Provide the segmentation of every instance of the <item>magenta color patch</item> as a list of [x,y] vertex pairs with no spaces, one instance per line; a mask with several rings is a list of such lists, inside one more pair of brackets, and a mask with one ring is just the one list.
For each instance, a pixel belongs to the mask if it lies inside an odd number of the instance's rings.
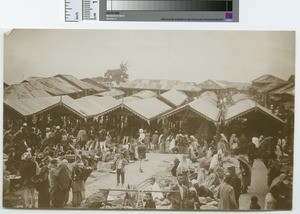
[[233,19],[233,13],[229,12],[226,12],[226,19]]

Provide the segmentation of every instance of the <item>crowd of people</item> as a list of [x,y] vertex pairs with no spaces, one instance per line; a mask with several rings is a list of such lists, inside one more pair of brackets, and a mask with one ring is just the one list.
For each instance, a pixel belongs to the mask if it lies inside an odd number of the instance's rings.
[[[44,132],[35,127],[31,127],[25,123],[18,129],[10,129],[4,131],[4,152],[6,159],[4,163],[4,193],[12,193],[15,187],[9,183],[8,175],[15,175],[20,176],[19,184],[23,190],[24,202],[25,207],[36,207],[37,203],[39,208],[64,208],[69,200],[69,192],[72,192],[72,206],[76,207],[81,206],[85,198],[85,182],[93,170],[97,169],[99,162],[113,162],[112,168],[116,173],[116,186],[124,185],[126,181],[125,168],[130,161],[139,161],[139,172],[144,173],[143,162],[146,158],[146,153],[150,151],[164,153],[182,154],[182,160],[175,159],[174,166],[170,172],[177,179],[177,184],[171,187],[169,194],[159,194],[160,188],[155,179],[151,177],[151,190],[156,192],[146,194],[144,208],[156,209],[156,201],[165,197],[171,202],[171,209],[199,209],[203,204],[198,197],[209,197],[218,200],[219,210],[239,209],[239,198],[241,194],[245,194],[251,184],[251,176],[253,163],[256,158],[261,158],[269,171],[268,183],[271,191],[267,194],[265,209],[285,209],[289,208],[287,200],[288,196],[283,194],[288,194],[287,186],[292,182],[287,179],[287,173],[282,174],[278,163],[282,157],[288,156],[286,138],[265,137],[261,136],[250,139],[243,135],[237,136],[233,133],[229,139],[223,134],[216,134],[212,139],[208,139],[204,136],[197,138],[182,131],[174,131],[167,134],[156,131],[152,133],[143,129],[136,130],[136,135],[126,134],[120,137],[100,126],[97,130],[94,126],[87,127],[83,126],[67,131],[64,127],[56,126],[46,128]],[[224,167],[230,158],[238,159],[239,166]],[[258,209],[257,196],[252,196],[250,209]],[[34,195],[38,191],[38,201],[36,204]]]

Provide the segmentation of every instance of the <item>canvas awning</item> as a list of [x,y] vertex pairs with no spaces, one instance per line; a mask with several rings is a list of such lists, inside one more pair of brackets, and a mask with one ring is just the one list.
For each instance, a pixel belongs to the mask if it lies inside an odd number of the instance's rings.
[[203,118],[207,120],[215,123],[218,122],[220,114],[220,109],[208,101],[204,99],[200,98],[197,99],[191,102],[176,109],[165,114],[161,117],[159,118],[162,119],[167,118],[185,110],[190,110],[198,115]]
[[284,121],[272,113],[271,110],[264,107],[260,105],[254,101],[250,99],[245,99],[247,100],[242,100],[238,102],[234,105],[228,108],[227,111],[225,118],[225,121],[226,123],[233,120],[237,118],[245,115],[251,112],[255,111],[259,111],[264,114],[270,117],[271,118],[276,120],[282,123],[284,123]]
[[161,94],[160,97],[165,101],[176,107],[177,107],[181,105],[186,101],[188,97],[184,92],[178,91],[174,89],[173,89]]
[[151,98],[134,100],[130,102],[126,102],[122,104],[122,107],[126,109],[149,123],[150,123],[150,121],[156,118],[162,114],[167,112],[168,111],[172,110],[172,107],[171,107],[158,99],[154,97]]

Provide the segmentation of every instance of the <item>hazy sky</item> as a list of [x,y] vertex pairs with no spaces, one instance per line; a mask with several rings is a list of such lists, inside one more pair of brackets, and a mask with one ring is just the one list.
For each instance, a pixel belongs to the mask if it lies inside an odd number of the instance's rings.
[[118,68],[119,63],[129,61],[129,79],[143,78],[148,79],[174,79],[199,83],[209,79],[242,82],[248,82],[264,74],[271,74],[286,80],[295,72],[295,32],[257,31],[161,31],[147,30],[143,31],[113,30],[14,30],[11,34],[5,37],[4,52],[4,81],[10,84],[19,82],[31,76],[52,76],[58,74],[70,74],[78,78],[102,76],[109,69]]

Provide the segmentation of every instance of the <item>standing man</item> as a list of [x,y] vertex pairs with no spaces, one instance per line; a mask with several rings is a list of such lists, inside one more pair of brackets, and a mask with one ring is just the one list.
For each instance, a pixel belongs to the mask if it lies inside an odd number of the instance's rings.
[[127,166],[128,162],[124,157],[124,153],[119,153],[116,161],[117,178],[117,187],[120,183],[120,176],[121,178],[122,186],[124,185],[125,181],[125,166],[126,164]]
[[33,161],[32,160],[32,156],[30,152],[26,152],[24,155],[24,157],[25,161],[21,168],[20,172],[21,176],[21,183],[24,188],[24,193],[25,207],[28,208],[36,208],[35,203],[35,191],[34,184],[32,180],[32,177],[36,175],[36,171],[37,167],[35,162]]
[[230,176],[228,175],[226,175],[223,182],[220,186],[218,192],[219,204],[218,206],[219,210],[229,210],[238,209],[238,205],[237,207],[234,191],[234,188],[229,184]]
[[183,174],[181,173],[180,172],[177,176],[178,183],[170,188],[170,191],[175,191],[177,192],[172,192],[168,194],[168,198],[170,201],[172,205],[172,209],[180,210],[181,209],[186,209],[186,201],[188,197],[188,192],[189,194],[188,188],[184,185],[183,184]]
[[147,148],[145,144],[144,145],[144,140],[142,140],[138,146],[137,151],[140,162],[140,169],[139,167],[140,172],[143,172],[142,165],[142,160],[145,159],[146,159],[146,154]]
[[230,166],[229,168],[228,166],[229,178],[230,176],[229,180],[229,184],[233,187],[235,195],[236,202],[238,207],[239,207],[239,199],[241,192],[241,181],[236,173],[235,168],[234,166]]

